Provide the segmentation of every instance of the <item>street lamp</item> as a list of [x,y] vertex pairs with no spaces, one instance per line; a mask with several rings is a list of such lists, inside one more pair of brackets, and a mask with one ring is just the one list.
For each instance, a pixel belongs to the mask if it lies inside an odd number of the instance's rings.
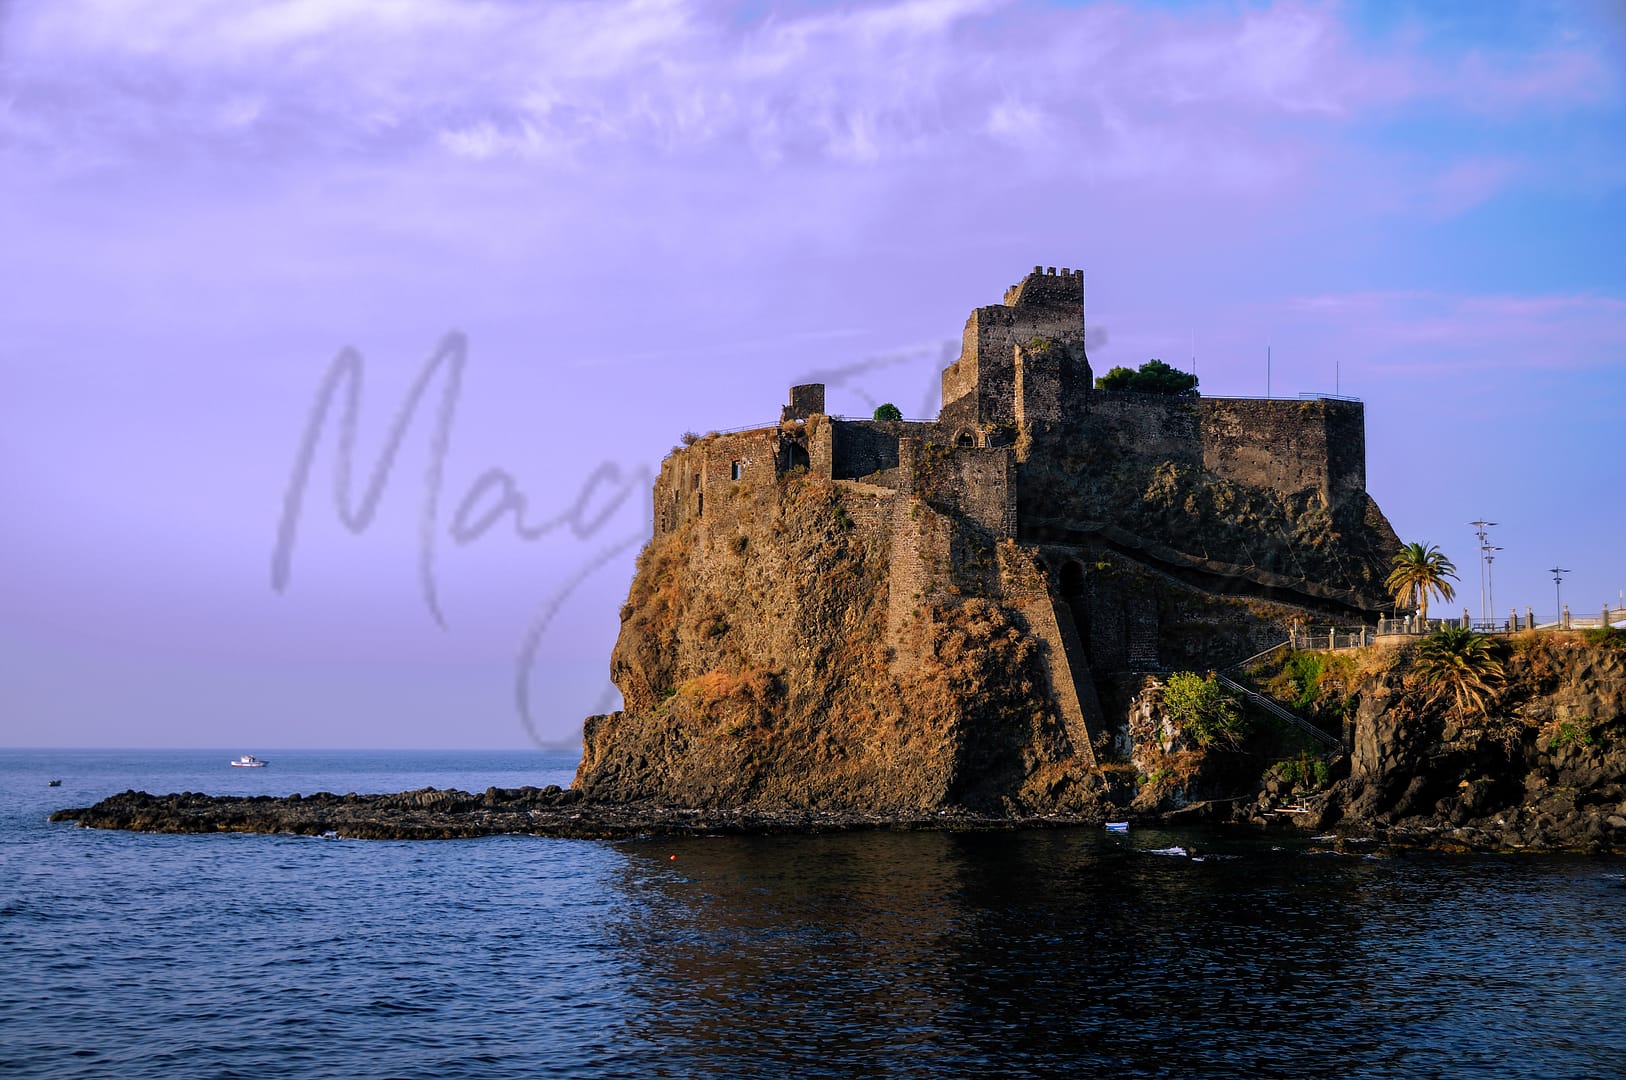
[[1476,534],[1479,540],[1480,554],[1480,585],[1481,619],[1482,625],[1486,620],[1486,579],[1487,575],[1485,559],[1488,545],[1488,529],[1499,524],[1493,521],[1478,520],[1468,523],[1476,528]]
[[1554,574],[1555,588],[1555,603],[1556,607],[1555,624],[1561,628],[1562,620],[1561,587],[1562,575],[1571,571],[1566,568],[1555,567],[1549,570]]
[[1490,612],[1495,613],[1494,596],[1493,567],[1496,552],[1503,550],[1501,546],[1487,545],[1482,548],[1486,566],[1486,594]]

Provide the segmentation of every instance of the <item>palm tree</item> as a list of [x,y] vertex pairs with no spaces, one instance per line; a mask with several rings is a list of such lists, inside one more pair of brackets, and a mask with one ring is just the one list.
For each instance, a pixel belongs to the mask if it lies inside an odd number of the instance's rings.
[[1426,684],[1435,687],[1431,702],[1448,692],[1452,693],[1459,718],[1469,713],[1483,713],[1506,677],[1503,666],[1493,651],[1491,639],[1465,628],[1445,628],[1426,639],[1418,648],[1416,670]]
[[1416,608],[1421,619],[1426,623],[1429,594],[1436,591],[1445,602],[1454,599],[1454,590],[1447,579],[1457,579],[1454,565],[1437,546],[1412,543],[1406,545],[1393,558],[1393,569],[1386,582],[1386,586],[1394,596],[1397,607]]

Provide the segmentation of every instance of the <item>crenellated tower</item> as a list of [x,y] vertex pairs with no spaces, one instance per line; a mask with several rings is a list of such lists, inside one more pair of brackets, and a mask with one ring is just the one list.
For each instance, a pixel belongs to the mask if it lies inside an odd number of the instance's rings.
[[1057,423],[1073,408],[1081,408],[1093,379],[1085,348],[1084,285],[1082,270],[1037,266],[1022,281],[1006,290],[1002,304],[975,308],[965,324],[960,357],[943,372],[941,425],[956,429],[961,444],[984,445],[1002,429],[1024,428],[1033,423]]

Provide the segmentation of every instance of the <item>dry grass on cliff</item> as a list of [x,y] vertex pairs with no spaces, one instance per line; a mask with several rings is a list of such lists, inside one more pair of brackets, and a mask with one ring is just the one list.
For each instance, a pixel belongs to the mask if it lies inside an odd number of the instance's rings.
[[762,667],[735,672],[713,670],[683,682],[677,688],[677,694],[692,699],[704,707],[729,699],[740,699],[753,702],[768,703],[780,696],[778,675],[773,671]]
[[1626,696],[1626,652],[1587,639],[1582,633],[1529,632],[1491,640],[1504,676],[1486,697],[1483,710],[1468,713],[1452,708],[1449,696],[1441,696],[1419,668],[1417,643],[1335,652],[1311,650],[1280,654],[1250,673],[1272,697],[1299,711],[1331,717],[1353,716],[1363,695],[1384,695],[1384,723],[1403,726],[1444,725],[1455,739],[1487,738],[1513,744],[1528,739],[1559,743],[1620,714],[1619,701]]

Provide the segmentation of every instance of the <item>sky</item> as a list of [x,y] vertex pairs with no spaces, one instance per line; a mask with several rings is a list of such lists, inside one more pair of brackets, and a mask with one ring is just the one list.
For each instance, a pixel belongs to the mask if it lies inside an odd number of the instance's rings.
[[1457,603],[1480,613],[1477,519],[1495,520],[1490,605],[1553,611],[1558,566],[1564,603],[1590,614],[1626,587],[1626,3],[1057,3],[963,0],[851,3],[439,0],[23,0],[0,9],[0,746],[499,748],[578,744],[582,717],[617,707],[607,668],[637,549],[650,534],[650,481],[681,434],[775,421],[790,384],[823,379],[832,413],[867,415],[882,401],[930,417],[966,317],[1038,264],[1084,268],[1090,361],[1098,371],[1157,358],[1197,371],[1209,395],[1336,392],[1365,400],[1369,489],[1404,540],[1439,544],[1462,571]]

